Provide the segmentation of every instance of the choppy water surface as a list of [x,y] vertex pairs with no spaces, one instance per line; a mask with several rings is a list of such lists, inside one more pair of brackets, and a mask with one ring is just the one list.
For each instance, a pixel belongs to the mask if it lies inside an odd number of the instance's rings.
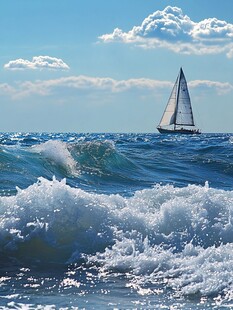
[[41,134],[1,133],[0,138],[0,261],[0,309],[190,309],[233,309],[233,134],[206,134],[194,136],[148,134]]

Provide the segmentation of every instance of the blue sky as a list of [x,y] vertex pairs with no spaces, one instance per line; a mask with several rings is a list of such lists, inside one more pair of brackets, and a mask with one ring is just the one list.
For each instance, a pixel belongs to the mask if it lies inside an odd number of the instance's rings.
[[180,67],[182,66],[188,82],[196,123],[205,132],[233,132],[233,16],[233,0],[225,0],[221,2],[214,0],[178,0],[174,1],[160,0],[48,0],[11,0],[1,2],[0,21],[0,40],[1,44],[0,63],[0,94],[1,98],[0,131],[108,132],[156,132],[156,127],[161,117]]

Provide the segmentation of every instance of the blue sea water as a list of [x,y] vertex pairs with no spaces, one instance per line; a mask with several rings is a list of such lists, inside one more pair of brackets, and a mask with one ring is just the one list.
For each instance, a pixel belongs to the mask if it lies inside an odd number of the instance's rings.
[[0,141],[0,309],[233,309],[233,134],[206,134],[190,136],[150,134],[139,134],[1,133]]

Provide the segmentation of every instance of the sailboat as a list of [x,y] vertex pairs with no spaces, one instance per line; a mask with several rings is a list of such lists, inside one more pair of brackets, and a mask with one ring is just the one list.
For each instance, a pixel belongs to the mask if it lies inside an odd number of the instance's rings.
[[157,128],[160,133],[164,133],[195,134],[201,134],[200,130],[195,127],[192,109],[191,102],[187,85],[186,78],[181,67],[169,99],[161,120]]

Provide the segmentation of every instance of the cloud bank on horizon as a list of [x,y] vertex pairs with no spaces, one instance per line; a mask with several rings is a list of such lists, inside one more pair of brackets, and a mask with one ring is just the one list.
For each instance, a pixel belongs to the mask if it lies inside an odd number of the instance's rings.
[[21,70],[30,69],[34,70],[36,69],[43,70],[41,69],[61,70],[69,70],[69,66],[61,59],[53,57],[47,56],[34,56],[31,61],[24,59],[19,58],[19,59],[9,61],[8,63],[4,65],[4,68],[8,70]]
[[[33,95],[44,96],[56,95],[61,90],[78,91],[77,94],[81,91],[86,91],[87,96],[96,92],[96,94],[103,94],[103,92],[114,93],[120,93],[132,90],[132,89],[141,91],[146,90],[147,93],[153,93],[157,95],[164,89],[171,89],[173,83],[169,81],[162,81],[143,78],[123,80],[117,80],[107,77],[106,78],[85,76],[78,76],[63,77],[55,79],[31,81],[17,82],[14,86],[7,83],[0,84],[0,95],[10,96],[13,100],[18,100],[22,98],[29,97]],[[188,82],[190,89],[194,89],[215,91],[219,95],[225,94],[233,91],[233,85],[227,82],[221,82],[205,80],[195,80]]]
[[126,32],[119,28],[115,28],[113,32],[108,34],[103,34],[98,38],[103,42],[120,42],[128,44],[131,43],[146,48],[167,48],[177,53],[202,55],[207,54],[214,54],[225,53],[229,58],[233,58],[233,25],[217,18],[209,18],[196,22],[192,21],[189,16],[184,14],[181,8],[168,6],[162,11],[157,11],[145,18],[140,26],[134,26],[130,31]]

